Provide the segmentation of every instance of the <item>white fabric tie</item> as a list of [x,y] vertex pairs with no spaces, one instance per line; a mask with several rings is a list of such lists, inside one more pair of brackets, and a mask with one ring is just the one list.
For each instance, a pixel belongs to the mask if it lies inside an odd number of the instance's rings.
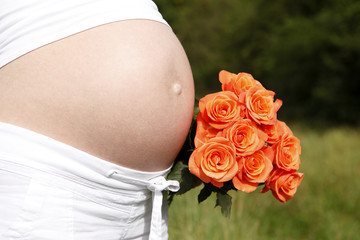
[[137,184],[145,187],[152,192],[152,211],[150,231],[149,240],[160,240],[162,237],[162,211],[163,195],[162,191],[168,190],[173,192],[177,192],[180,188],[179,182],[174,180],[167,180],[162,176],[156,177],[147,181],[136,179],[126,177],[118,174],[117,170],[110,170],[107,174],[108,178],[112,176],[126,182],[133,184]]
[[150,180],[149,185],[147,186],[150,191],[152,191],[152,202],[153,204],[151,220],[151,224],[149,240],[157,240],[161,239],[162,233],[162,211],[163,195],[162,191],[167,190],[174,192],[178,191],[180,187],[179,182],[177,181],[171,180],[167,181],[164,177],[160,176]]

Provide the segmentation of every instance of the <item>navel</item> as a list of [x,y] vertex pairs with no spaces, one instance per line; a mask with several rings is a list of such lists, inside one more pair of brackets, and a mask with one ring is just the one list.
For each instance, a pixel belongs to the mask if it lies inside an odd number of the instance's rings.
[[172,88],[173,92],[177,95],[180,95],[182,92],[182,86],[178,83],[174,83],[172,86]]

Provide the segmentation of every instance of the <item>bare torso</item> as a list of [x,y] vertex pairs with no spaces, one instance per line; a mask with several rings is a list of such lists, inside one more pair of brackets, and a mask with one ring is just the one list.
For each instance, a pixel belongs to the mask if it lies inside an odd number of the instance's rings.
[[5,122],[29,129],[48,136],[105,160],[127,167],[147,171],[155,171],[164,169],[170,166],[185,140],[193,113],[194,89],[191,71],[186,55],[181,45],[169,27],[161,23],[148,20],[129,20],[104,25],[77,34],[39,48],[19,58],[0,69],[0,122]]

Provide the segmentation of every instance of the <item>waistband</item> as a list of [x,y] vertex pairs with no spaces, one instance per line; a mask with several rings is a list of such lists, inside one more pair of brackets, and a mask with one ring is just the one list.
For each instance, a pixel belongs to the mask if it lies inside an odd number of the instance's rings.
[[4,161],[8,161],[30,167],[53,172],[70,178],[73,180],[83,182],[84,180],[100,187],[115,191],[118,189],[124,189],[124,182],[127,190],[140,191],[152,191],[152,196],[153,208],[152,213],[150,235],[150,240],[155,239],[160,239],[162,231],[162,210],[163,196],[162,191],[166,190],[175,191],[179,191],[179,183],[176,181],[167,181],[165,178],[170,170],[170,168],[161,171],[153,172],[140,171],[120,166],[101,159],[68,145],[30,130],[9,124],[0,122],[0,160]]

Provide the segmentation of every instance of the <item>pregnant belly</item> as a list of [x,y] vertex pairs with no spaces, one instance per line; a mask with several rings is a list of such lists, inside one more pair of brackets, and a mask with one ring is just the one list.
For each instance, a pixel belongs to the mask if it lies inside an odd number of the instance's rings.
[[187,135],[193,113],[194,91],[192,75],[187,58],[180,44],[168,26],[157,22],[145,20],[130,20],[105,25],[88,30],[48,45],[29,53],[0,69],[0,85],[5,86],[0,89],[0,121],[7,122],[30,129],[58,140],[103,159],[123,166],[146,171],[156,171],[169,167],[180,149]]

